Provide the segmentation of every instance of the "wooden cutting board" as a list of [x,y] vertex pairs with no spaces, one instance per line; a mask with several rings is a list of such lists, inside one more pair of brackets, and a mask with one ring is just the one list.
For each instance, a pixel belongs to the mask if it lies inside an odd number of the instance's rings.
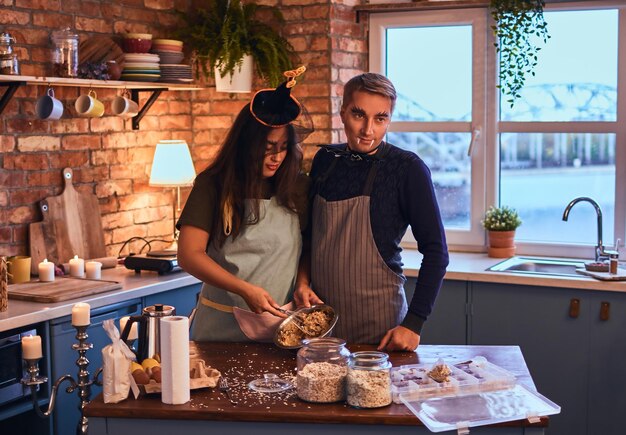
[[61,195],[46,198],[39,203],[43,217],[43,222],[30,224],[29,229],[31,264],[31,273],[36,275],[38,271],[38,264],[45,258],[56,264],[66,263],[76,255],[84,259],[102,258],[106,256],[106,249],[99,205],[97,197],[91,193],[84,193],[76,191],[72,183],[73,173],[72,168],[64,168],[63,173],[65,188]]
[[579,268],[575,272],[585,275],[590,276],[597,279],[605,281],[622,281],[626,280],[626,270],[618,267],[617,274],[611,274],[608,272],[599,272],[589,271],[585,269]]
[[79,45],[79,64],[86,62],[98,63],[113,60],[121,66],[123,66],[124,60],[124,54],[122,49],[111,37],[99,35],[90,37],[82,41]]
[[10,284],[8,287],[8,294],[10,299],[23,300],[33,302],[53,303],[87,296],[122,288],[122,285],[117,281],[92,280],[80,278],[62,277],[56,277],[55,281],[49,282],[32,281],[18,284]]

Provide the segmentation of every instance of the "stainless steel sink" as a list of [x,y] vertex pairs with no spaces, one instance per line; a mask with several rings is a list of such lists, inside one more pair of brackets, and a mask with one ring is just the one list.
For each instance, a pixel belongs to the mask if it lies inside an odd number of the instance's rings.
[[575,260],[520,256],[515,256],[497,264],[487,269],[489,271],[516,273],[524,274],[541,275],[573,276],[580,277],[582,276],[576,272],[576,268],[584,268],[584,261],[580,260]]

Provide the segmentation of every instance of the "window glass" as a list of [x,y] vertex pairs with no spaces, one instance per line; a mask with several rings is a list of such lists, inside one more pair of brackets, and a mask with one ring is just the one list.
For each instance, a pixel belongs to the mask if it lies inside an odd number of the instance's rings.
[[402,148],[416,153],[426,164],[430,170],[435,191],[445,227],[451,229],[468,229],[470,225],[469,208],[470,210],[471,172],[470,158],[466,155],[470,137],[470,133],[448,133],[438,132],[400,133],[396,132],[387,134],[390,143]]
[[389,28],[386,33],[386,75],[394,84],[398,92],[398,109],[394,115],[394,121],[467,121],[471,120],[472,78],[472,26],[453,26]]
[[535,76],[527,75],[525,85],[513,108],[504,100],[501,109],[501,119],[507,121],[616,121],[617,81],[617,52],[618,14],[617,10],[546,12],[544,14],[551,37],[546,44],[539,42],[538,64],[535,68]]
[[575,198],[583,196],[590,197],[600,205],[603,215],[603,237],[605,245],[612,246],[614,235],[613,217],[615,208],[615,134],[544,134],[502,134],[501,147],[501,203],[517,209],[524,224],[517,229],[516,239],[522,241],[546,242],[587,243],[595,245],[597,241],[597,215],[593,206],[585,202],[577,203],[571,211],[567,222],[562,221],[563,212],[568,203]]

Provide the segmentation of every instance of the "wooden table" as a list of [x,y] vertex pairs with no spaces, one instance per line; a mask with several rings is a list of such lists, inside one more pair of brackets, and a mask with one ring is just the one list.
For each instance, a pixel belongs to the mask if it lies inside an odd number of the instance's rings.
[[[343,403],[323,404],[307,403],[297,398],[294,390],[271,394],[258,394],[247,387],[248,382],[261,377],[266,373],[275,373],[282,377],[295,377],[296,353],[266,344],[226,343],[197,343],[191,342],[191,354],[197,354],[227,377],[232,387],[232,396],[239,404],[233,405],[216,389],[193,390],[190,402],[183,405],[167,405],[162,403],[159,396],[141,397],[137,400],[130,399],[117,404],[104,404],[100,394],[86,408],[90,435],[139,433],[189,435],[213,433],[240,433],[247,431],[256,435],[296,432],[300,435],[317,433],[332,434],[358,433],[362,434],[387,433],[415,434],[430,433],[404,405],[392,404],[383,408],[363,410],[353,408]],[[515,374],[520,382],[534,390],[534,385],[518,346],[419,346],[417,352],[390,353],[390,359],[394,366],[406,364],[429,363],[441,358],[449,362],[463,361],[480,355]],[[531,424],[526,420],[472,429],[471,433],[496,435],[515,434],[543,434],[549,420],[544,417],[539,423]],[[351,351],[370,350],[371,346],[348,346]]]

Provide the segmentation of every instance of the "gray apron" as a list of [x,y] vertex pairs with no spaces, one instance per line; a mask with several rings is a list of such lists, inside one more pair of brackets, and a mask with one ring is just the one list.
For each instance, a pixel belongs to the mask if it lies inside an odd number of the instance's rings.
[[[296,276],[302,241],[299,225],[298,215],[279,205],[273,196],[270,200],[260,200],[259,209],[259,219],[256,224],[246,225],[235,240],[229,237],[221,248],[216,247],[212,242],[207,250],[207,254],[222,267],[232,274],[250,283],[264,288],[279,305],[283,305],[291,298]],[[191,329],[191,339],[197,341],[251,341],[248,337],[242,332],[232,312],[214,308],[202,302],[208,300],[218,307],[237,307],[250,311],[243,298],[235,294],[205,283],[202,287],[201,296]],[[247,204],[246,209],[247,216],[251,210]]]
[[[333,332],[335,336],[346,339],[348,343],[378,344],[388,330],[400,324],[407,312],[407,304],[403,286],[407,278],[392,271],[384,261],[377,248],[371,228],[370,213],[370,197],[377,169],[377,162],[373,162],[361,196],[339,201],[327,201],[317,194],[313,200],[312,239],[311,286],[319,297],[339,313],[338,322]],[[321,187],[334,168],[338,159],[336,158],[325,173],[319,179],[317,184]]]

